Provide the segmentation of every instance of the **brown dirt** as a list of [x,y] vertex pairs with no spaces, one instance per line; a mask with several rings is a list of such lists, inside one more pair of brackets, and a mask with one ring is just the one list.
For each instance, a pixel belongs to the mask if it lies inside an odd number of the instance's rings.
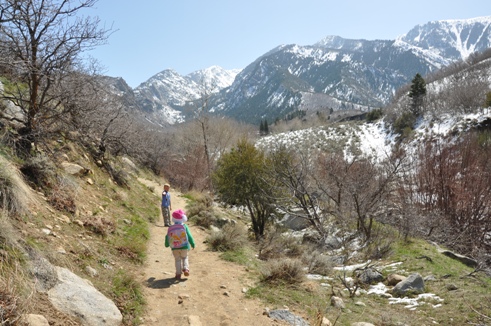
[[[207,250],[207,246],[204,242],[209,232],[188,222],[197,248],[189,252],[190,276],[179,281],[175,280],[175,274],[174,259],[170,249],[164,247],[164,241],[167,228],[163,224],[162,216],[151,229],[151,237],[149,243],[147,260],[142,273],[142,281],[145,285],[144,291],[148,306],[148,310],[145,314],[144,325],[219,325],[223,326],[232,325],[284,325],[262,314],[266,306],[257,300],[247,299],[242,290],[248,287],[245,267],[219,259],[218,253]],[[185,209],[186,201],[175,191],[171,190],[173,210],[180,208]],[[160,187],[156,186],[155,191],[160,197]]]

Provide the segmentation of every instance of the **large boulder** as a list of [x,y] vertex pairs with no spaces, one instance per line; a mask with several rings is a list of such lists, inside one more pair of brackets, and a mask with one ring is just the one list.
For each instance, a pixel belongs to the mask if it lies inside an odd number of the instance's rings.
[[409,293],[424,293],[424,281],[419,273],[415,273],[410,275],[404,280],[398,283],[392,290],[393,295],[398,297],[402,297]]
[[279,223],[282,225],[286,228],[291,230],[298,231],[303,230],[310,226],[310,225],[307,219],[297,216],[296,216],[286,213]]
[[36,279],[36,290],[43,293],[47,293],[49,300],[56,309],[79,320],[81,324],[88,326],[119,326],[122,322],[122,314],[113,302],[96,289],[91,282],[76,275],[68,269],[52,265],[47,259],[39,256],[33,251],[28,251],[29,254],[32,259],[32,272]]
[[442,250],[441,253],[446,256],[458,261],[470,267],[474,268],[478,266],[478,262],[475,260],[469,257],[446,250]]
[[395,286],[396,285],[400,282],[406,279],[406,277],[398,274],[391,274],[387,276],[387,285],[391,286]]
[[71,175],[78,176],[84,175],[88,173],[90,171],[89,170],[77,164],[68,162],[62,162],[61,165],[65,171],[67,173]]
[[369,285],[381,282],[384,280],[384,277],[380,272],[373,268],[370,267],[362,270],[358,270],[355,272],[358,283],[365,284]]
[[48,298],[55,308],[80,320],[83,325],[92,326],[97,326],[101,325],[110,326],[119,326],[122,322],[122,314],[113,302],[106,297],[100,292],[87,280],[83,279],[65,268],[59,267],[55,267],[57,272],[59,282],[48,291]]
[[285,321],[291,325],[300,326],[309,326],[308,322],[302,318],[292,313],[288,310],[278,309],[280,310],[273,310],[269,312],[268,316],[273,319],[276,320]]

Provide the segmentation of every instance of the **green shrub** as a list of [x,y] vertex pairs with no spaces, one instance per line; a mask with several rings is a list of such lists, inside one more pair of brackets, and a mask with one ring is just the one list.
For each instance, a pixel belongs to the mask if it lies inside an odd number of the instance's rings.
[[283,259],[268,261],[263,267],[261,274],[261,280],[266,283],[275,284],[287,284],[292,285],[301,283],[304,280],[305,274],[301,260],[297,259],[283,258]]
[[247,241],[247,233],[245,229],[237,224],[227,224],[219,232],[214,232],[207,238],[207,242],[211,249],[215,251],[235,251],[240,249],[246,245]]
[[405,112],[398,118],[396,120],[393,125],[394,131],[396,133],[403,136],[407,136],[409,132],[413,130],[416,122],[416,117],[413,113],[409,112]]
[[186,210],[187,216],[193,220],[196,225],[201,226],[205,228],[209,228],[213,225],[217,225],[217,220],[214,213],[213,206],[213,197],[208,193],[199,192],[195,191],[192,191],[185,194],[184,197],[188,199],[188,204]]
[[213,204],[213,198],[211,194],[206,192],[191,191],[187,193],[182,196],[186,198],[190,201],[191,205],[191,206],[195,203],[200,203],[205,205],[205,207],[211,207]]
[[205,211],[201,211],[197,214],[193,215],[193,220],[195,224],[195,225],[203,227],[209,229],[212,225],[216,225],[216,219],[210,211],[204,210]]
[[379,119],[383,116],[383,112],[381,108],[377,109],[375,109],[367,113],[366,118],[367,122],[371,122],[375,121]]

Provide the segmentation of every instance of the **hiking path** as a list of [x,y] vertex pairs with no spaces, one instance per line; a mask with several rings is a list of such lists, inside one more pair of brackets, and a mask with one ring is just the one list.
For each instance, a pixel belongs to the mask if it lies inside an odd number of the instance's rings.
[[[246,298],[244,292],[252,285],[252,281],[247,279],[247,272],[244,266],[222,260],[217,252],[210,251],[204,243],[210,231],[194,225],[191,221],[187,223],[195,240],[196,248],[189,252],[190,275],[179,281],[175,280],[175,269],[174,260],[170,248],[165,248],[164,243],[167,228],[164,224],[160,213],[157,221],[151,228],[146,262],[141,272],[141,281],[144,285],[144,293],[147,304],[143,325],[147,326],[156,325],[171,325],[176,326],[187,325],[196,326],[287,325],[282,322],[271,319],[262,313],[266,307],[260,301]],[[173,211],[180,208],[186,211],[186,199],[182,197],[180,193],[171,188],[172,204]],[[156,205],[160,205],[161,186],[148,180],[139,180],[155,190],[156,198]]]

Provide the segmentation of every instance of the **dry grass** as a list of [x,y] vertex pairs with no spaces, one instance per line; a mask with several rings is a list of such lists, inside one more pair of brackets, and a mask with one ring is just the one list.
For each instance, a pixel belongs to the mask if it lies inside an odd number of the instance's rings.
[[329,256],[317,250],[306,250],[301,258],[303,263],[307,266],[308,273],[314,274],[327,275],[331,275],[332,271],[335,264]]
[[64,176],[56,178],[56,183],[49,192],[48,200],[52,207],[60,211],[64,211],[72,214],[76,212],[76,204],[75,199],[77,195],[79,188],[78,184],[69,177]]
[[297,239],[289,235],[283,234],[281,228],[275,228],[268,231],[260,242],[258,247],[259,253],[259,259],[263,260],[278,259],[284,257],[296,258],[302,256],[305,247],[301,245]]
[[16,167],[9,162],[2,156],[0,156],[0,206],[10,214],[15,215],[27,213],[29,204],[34,200],[33,191],[24,181]]
[[24,256],[19,245],[17,243],[16,233],[5,214],[1,214],[0,217],[0,325],[16,325],[22,316],[28,308],[29,297],[31,296],[34,290],[29,285],[28,277],[26,275],[24,263]]

